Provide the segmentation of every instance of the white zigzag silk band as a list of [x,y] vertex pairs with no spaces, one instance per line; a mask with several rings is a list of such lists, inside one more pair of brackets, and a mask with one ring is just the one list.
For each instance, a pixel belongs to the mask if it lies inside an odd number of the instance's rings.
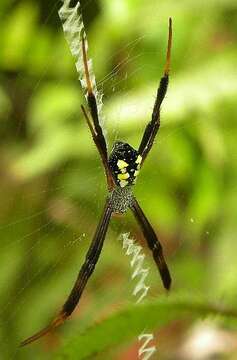
[[[140,303],[144,299],[150,287],[144,284],[149,272],[149,268],[144,268],[145,255],[142,251],[142,247],[136,244],[134,240],[131,238],[129,233],[125,233],[121,235],[122,245],[125,250],[125,254],[131,257],[130,265],[133,270],[132,279],[139,277],[139,279],[134,288],[133,293],[134,296],[140,295],[135,303]],[[154,338],[153,334],[142,333],[138,336],[139,341],[143,341],[143,343],[139,349],[138,355],[141,360],[146,360],[150,359],[152,355],[156,352],[156,347],[152,346],[148,347],[149,344]]]
[[[84,68],[83,64],[82,45],[81,38],[83,37],[85,41],[85,45],[86,53],[88,55],[88,44],[85,30],[82,17],[80,10],[80,2],[78,1],[75,7],[70,7],[70,0],[64,0],[62,6],[59,10],[59,16],[61,20],[65,37],[69,46],[71,52],[76,61],[75,63],[80,82],[85,96],[87,95],[87,89]],[[88,65],[89,73],[94,95],[95,95],[97,104],[100,123],[101,126],[103,126],[102,104],[102,95],[97,89],[97,87],[91,59],[87,56],[88,59]]]

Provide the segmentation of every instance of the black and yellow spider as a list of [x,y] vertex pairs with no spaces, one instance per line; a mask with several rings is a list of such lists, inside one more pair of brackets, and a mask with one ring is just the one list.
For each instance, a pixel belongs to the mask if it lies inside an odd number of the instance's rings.
[[89,278],[93,272],[100,255],[111,216],[117,213],[122,214],[131,209],[141,228],[148,245],[153,255],[154,260],[157,264],[164,287],[169,290],[171,283],[171,279],[169,271],[163,255],[162,247],[152,227],[147,219],[133,194],[132,187],[135,184],[137,176],[143,163],[152,147],[156,135],[160,126],[160,107],[167,91],[169,76],[172,36],[172,22],[169,18],[169,32],[166,61],[163,76],[160,81],[154,106],[151,120],[147,125],[145,130],[138,150],[136,150],[126,143],[119,141],[114,143],[111,154],[108,156],[107,144],[99,121],[97,102],[94,94],[89,72],[84,35],[81,41],[83,60],[87,91],[87,103],[90,114],[90,118],[83,105],[81,106],[95,144],[101,157],[106,175],[109,194],[106,200],[103,212],[90,247],[86,255],[85,261],[81,268],[76,281],[68,297],[61,310],[51,323],[44,329],[22,342],[21,346],[26,345],[36,340],[64,322],[72,313],[78,304],[85,287]]

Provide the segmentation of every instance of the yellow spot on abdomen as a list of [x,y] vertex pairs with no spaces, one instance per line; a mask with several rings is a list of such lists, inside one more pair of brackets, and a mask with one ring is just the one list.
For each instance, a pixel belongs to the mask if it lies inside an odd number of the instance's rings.
[[121,169],[122,169],[128,166],[130,164],[127,163],[123,160],[118,160],[117,163],[118,168]]
[[121,187],[125,187],[128,183],[128,181],[124,180],[122,180],[119,182],[120,186]]
[[141,164],[142,160],[142,156],[140,155],[139,154],[135,162],[137,164]]
[[128,175],[130,174],[126,172],[126,173],[116,175],[118,176],[116,177],[120,180],[124,180],[128,179],[130,175]]

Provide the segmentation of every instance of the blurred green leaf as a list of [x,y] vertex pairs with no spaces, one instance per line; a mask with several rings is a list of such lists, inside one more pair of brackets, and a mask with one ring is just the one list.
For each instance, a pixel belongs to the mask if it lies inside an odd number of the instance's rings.
[[202,299],[198,297],[186,296],[176,296],[172,295],[152,302],[146,303],[142,305],[130,306],[113,315],[97,324],[74,336],[63,346],[56,358],[61,359],[82,360],[113,347],[126,343],[133,339],[146,329],[153,330],[165,325],[169,324],[169,322],[178,318],[187,318],[195,319],[210,316],[221,316],[226,319],[231,318],[237,323],[237,311],[230,309],[225,309],[223,305],[218,306],[216,303],[211,303],[209,299]]

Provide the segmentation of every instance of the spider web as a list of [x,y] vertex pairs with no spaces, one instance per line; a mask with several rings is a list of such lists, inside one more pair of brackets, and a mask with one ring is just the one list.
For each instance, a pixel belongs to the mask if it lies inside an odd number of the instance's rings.
[[[4,285],[9,294],[9,300],[1,310],[1,316],[9,334],[15,324],[16,319],[22,323],[26,313],[28,317],[25,321],[27,330],[22,337],[29,335],[30,319],[37,309],[38,319],[42,317],[43,311],[48,313],[42,320],[42,325],[47,324],[47,317],[51,318],[66,298],[84,257],[85,252],[92,237],[94,225],[88,224],[87,219],[89,210],[96,219],[101,208],[101,201],[96,200],[99,194],[104,192],[105,181],[97,181],[102,174],[100,166],[96,164],[98,173],[91,172],[88,184],[90,195],[94,202],[94,207],[87,209],[86,197],[80,196],[79,202],[68,201],[66,192],[63,200],[57,197],[63,186],[55,186],[54,181],[48,190],[47,184],[39,184],[40,191],[36,192],[34,186],[32,191],[29,184],[29,191],[27,197],[25,192],[21,194],[17,193],[10,195],[8,206],[18,197],[18,203],[22,204],[25,217],[8,222],[0,228],[5,233],[8,228],[8,239],[1,244],[1,251],[4,255],[2,263],[3,272],[8,267],[7,275],[11,274],[16,267],[22,271],[9,291],[7,279],[4,277]],[[97,87],[101,90],[107,82],[111,82],[111,91],[117,93],[125,91],[128,77],[135,77],[137,72],[142,71],[142,67],[137,67],[130,74],[124,74],[122,79],[118,75],[129,63],[133,63],[139,55],[133,55],[133,50],[143,38],[139,37],[126,46],[127,57],[120,62],[102,79],[98,82]],[[112,230],[108,233],[100,263],[104,262],[106,266],[111,266],[109,251],[115,248],[106,246],[112,234],[130,230],[131,222],[129,218],[122,224],[112,224]],[[79,325],[83,329],[98,318],[98,305],[89,299],[90,315],[88,317],[88,307],[85,315],[81,311]],[[105,307],[112,301],[116,302],[117,292],[108,300],[103,289],[97,291],[96,296],[100,298],[99,305],[105,304],[100,311],[102,315],[106,314]],[[37,202],[39,198],[44,196],[49,198],[47,207],[38,206],[42,209],[31,214],[31,201]],[[129,277],[123,291],[126,299],[130,300],[129,293],[133,291],[134,286]],[[44,294],[32,304],[34,288],[37,288],[37,282],[40,288],[45,288]],[[183,131],[180,125],[166,136],[159,139],[159,145],[165,143],[168,137],[173,136],[174,132]],[[55,251],[50,242],[51,234],[56,234],[59,244],[59,250]],[[119,119],[114,124],[112,130],[113,139],[120,137],[119,128]],[[98,273],[95,280],[91,280],[95,286],[99,283],[99,279],[105,270],[98,263]],[[72,174],[72,169],[65,166],[54,173],[66,177],[68,171]],[[5,349],[5,354],[15,358],[22,358],[18,351],[12,352],[11,349]],[[74,167],[75,175],[75,188],[77,185],[77,177],[80,170],[80,163]],[[78,330],[78,322],[71,320],[71,330]],[[107,273],[105,277],[111,283],[110,290],[114,285],[113,277]],[[124,257],[127,264],[120,257],[119,264],[129,267],[128,259]],[[48,310],[47,303],[47,291],[50,295],[52,305]],[[102,113],[102,98],[99,91],[96,92]],[[37,83],[31,96],[36,92],[46,74]],[[140,346],[141,358],[147,359],[150,357],[144,357],[144,346]],[[9,248],[13,248],[13,252],[9,252],[13,258],[8,258],[5,254]],[[121,115],[123,103],[117,107],[117,114]],[[14,253],[18,252],[18,246],[24,249],[14,259]],[[3,333],[3,346],[7,343],[6,334]],[[39,256],[45,258],[44,265],[38,260]],[[81,84],[84,88],[84,78],[80,77]],[[77,68],[81,75],[81,65],[77,64]],[[22,267],[21,258],[24,258],[25,263]],[[80,53],[75,52],[75,55],[81,58]],[[51,258],[46,257],[47,253],[51,253]],[[142,338],[143,344],[149,339]],[[65,6],[69,6],[69,1],[65,1]],[[94,80],[93,82],[93,88],[97,88]],[[149,105],[151,111],[153,98]],[[192,224],[196,219],[190,218]],[[64,286],[60,286],[61,278]],[[82,299],[82,309],[85,304]],[[118,270],[115,265],[114,271]],[[57,16],[54,11],[53,16]],[[77,31],[82,30],[82,26]],[[54,287],[54,292],[50,291]]]

